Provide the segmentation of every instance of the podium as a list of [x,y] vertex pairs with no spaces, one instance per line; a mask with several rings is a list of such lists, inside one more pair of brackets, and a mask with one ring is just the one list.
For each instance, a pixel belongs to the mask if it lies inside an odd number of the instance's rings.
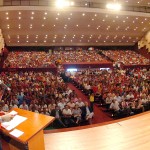
[[44,139],[43,129],[54,120],[54,117],[48,116],[45,115],[32,112],[17,108],[12,109],[18,113],[18,115],[28,118],[25,121],[18,125],[15,129],[17,129],[24,132],[21,136],[17,138],[18,137],[13,136],[10,134],[9,134],[13,129],[10,131],[5,130],[7,129],[1,128],[1,132],[2,130],[3,134],[10,137],[10,141],[9,144],[10,150],[45,150]]

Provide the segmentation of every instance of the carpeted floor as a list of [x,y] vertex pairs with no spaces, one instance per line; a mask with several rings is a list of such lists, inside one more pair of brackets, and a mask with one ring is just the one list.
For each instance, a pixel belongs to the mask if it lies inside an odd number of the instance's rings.
[[[93,120],[93,124],[101,123],[109,121],[112,121],[113,119],[110,115],[103,111],[104,109],[102,107],[98,107],[95,103],[94,106],[94,115],[95,113]],[[72,84],[70,83],[68,83],[68,86],[73,90],[75,90],[76,94],[77,92],[78,97],[82,98],[83,101],[88,101],[89,103],[88,97],[86,96]]]

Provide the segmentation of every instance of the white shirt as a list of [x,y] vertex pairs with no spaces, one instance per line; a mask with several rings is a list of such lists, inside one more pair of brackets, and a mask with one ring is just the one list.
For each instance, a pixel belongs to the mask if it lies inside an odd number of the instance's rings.
[[116,111],[120,110],[118,101],[115,101],[115,103],[111,103],[110,108],[111,109],[115,110]]
[[61,112],[65,115],[72,115],[72,113],[70,109],[63,109],[63,112]]

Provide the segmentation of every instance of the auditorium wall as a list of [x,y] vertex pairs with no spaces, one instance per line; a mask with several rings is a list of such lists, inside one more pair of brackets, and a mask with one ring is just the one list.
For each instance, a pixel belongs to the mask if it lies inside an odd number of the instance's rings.
[[0,54],[1,54],[4,47],[4,40],[1,29],[0,30]]
[[150,31],[148,32],[147,32],[145,36],[138,42],[138,49],[144,48],[147,49],[148,53],[150,53]]

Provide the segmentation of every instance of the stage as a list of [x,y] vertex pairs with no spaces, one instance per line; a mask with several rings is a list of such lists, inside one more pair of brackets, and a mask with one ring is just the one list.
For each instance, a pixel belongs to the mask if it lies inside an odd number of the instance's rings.
[[141,114],[127,118],[113,121],[109,123],[98,124],[96,125],[92,125],[84,127],[79,127],[74,130],[72,129],[61,129],[60,132],[49,133],[44,135],[45,141],[45,146],[46,150],[143,150],[149,150],[150,148],[150,112],[146,112]]

